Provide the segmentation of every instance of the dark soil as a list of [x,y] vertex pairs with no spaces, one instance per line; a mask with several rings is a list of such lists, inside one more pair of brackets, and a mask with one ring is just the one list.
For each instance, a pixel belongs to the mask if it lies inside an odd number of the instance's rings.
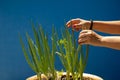
[[[95,79],[88,77],[83,77],[83,80],[97,80],[99,79]],[[67,80],[66,77],[66,75],[63,75],[61,78],[61,80]],[[72,76],[70,76],[70,80],[73,80]],[[77,79],[80,80],[80,78]],[[51,80],[51,79],[50,78],[50,80]]]

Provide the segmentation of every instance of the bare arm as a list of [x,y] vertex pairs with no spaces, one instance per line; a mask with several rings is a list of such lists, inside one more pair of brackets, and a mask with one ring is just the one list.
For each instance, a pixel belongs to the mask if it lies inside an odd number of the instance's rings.
[[[120,50],[120,36],[102,36],[98,34],[91,30],[85,30],[81,31],[79,36],[78,43],[81,44],[88,44],[96,46],[102,46],[111,48]],[[99,31],[112,34],[120,34],[120,21],[94,21],[93,24],[93,30]],[[77,19],[73,19],[67,22],[66,25],[67,27],[71,27],[76,30],[80,30],[84,28],[82,27],[87,27],[87,29],[90,29],[90,26],[91,22],[90,21],[78,18]]]
[[94,21],[93,28],[95,30],[107,33],[114,34],[120,34],[120,21]]
[[[93,30],[95,30],[107,33],[114,34],[120,34],[120,21],[93,21]],[[89,28],[91,23],[90,22],[90,21],[78,18],[77,19],[73,19],[69,21],[68,21],[66,25],[69,27],[71,27],[75,29],[75,30],[79,30],[83,28],[81,27],[88,27]]]
[[101,41],[102,44],[100,45],[103,46],[111,48],[120,50],[120,36],[112,36],[108,37],[103,37]]

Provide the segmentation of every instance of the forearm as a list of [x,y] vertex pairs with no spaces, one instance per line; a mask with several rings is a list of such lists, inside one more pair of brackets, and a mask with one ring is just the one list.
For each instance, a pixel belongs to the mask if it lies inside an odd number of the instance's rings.
[[120,21],[94,21],[93,28],[95,30],[102,32],[113,34],[120,34]]
[[100,46],[108,47],[111,48],[120,50],[120,36],[114,36],[110,37],[103,37],[101,41]]

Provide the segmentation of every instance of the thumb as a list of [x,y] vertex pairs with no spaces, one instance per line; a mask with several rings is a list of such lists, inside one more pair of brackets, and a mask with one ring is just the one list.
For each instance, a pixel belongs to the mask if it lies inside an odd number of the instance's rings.
[[83,22],[78,23],[80,24],[75,24],[71,27],[76,28],[82,28],[83,27],[85,23]]

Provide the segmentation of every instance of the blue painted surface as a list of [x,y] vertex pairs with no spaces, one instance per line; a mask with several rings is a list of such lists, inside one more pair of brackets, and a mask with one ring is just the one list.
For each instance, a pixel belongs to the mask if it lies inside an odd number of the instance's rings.
[[[64,18],[67,22],[70,18],[78,18],[78,17],[86,19],[101,20],[120,20],[120,1],[118,0],[68,0],[58,0],[60,1],[54,0],[43,0],[45,1],[39,0],[0,0],[0,79],[3,80],[25,80],[25,78],[34,74],[34,73],[29,67],[24,58],[19,41],[18,33],[20,33],[23,37],[25,40],[25,33],[26,31],[31,35],[33,36],[30,22],[31,18],[35,23],[41,23],[46,31],[46,32],[50,33],[51,31],[50,29],[53,23],[55,25],[57,29],[64,25]],[[92,73],[98,75],[102,77],[106,80],[118,80],[120,75],[120,51],[107,48],[97,47],[90,46],[90,52],[88,64],[85,72]],[[57,63],[57,69],[60,69],[62,66]],[[107,35],[109,34],[101,33],[99,34],[103,35]]]

